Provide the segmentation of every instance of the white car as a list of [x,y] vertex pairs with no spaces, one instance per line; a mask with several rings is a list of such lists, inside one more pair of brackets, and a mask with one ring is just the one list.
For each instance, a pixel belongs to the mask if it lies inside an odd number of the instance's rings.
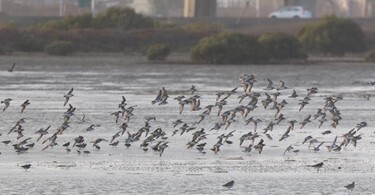
[[301,6],[285,6],[287,7],[283,7],[274,12],[272,12],[269,16],[269,18],[312,18],[312,12],[305,9]]

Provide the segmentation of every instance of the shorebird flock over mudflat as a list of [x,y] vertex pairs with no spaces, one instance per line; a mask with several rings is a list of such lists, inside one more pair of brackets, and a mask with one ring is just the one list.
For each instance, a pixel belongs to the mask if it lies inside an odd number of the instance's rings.
[[[58,138],[70,129],[70,123],[86,124],[86,132],[95,132],[95,128],[101,124],[87,124],[86,115],[78,119],[75,112],[80,109],[68,102],[74,98],[74,88],[67,89],[68,93],[62,94],[61,106],[67,107],[61,118],[61,125],[57,127],[45,126],[27,136],[24,133],[23,124],[27,122],[27,118],[20,118],[8,131],[8,135],[17,134],[16,140],[2,140],[3,144],[13,147],[17,154],[26,155],[37,144],[43,144],[42,150],[52,150],[56,147],[64,147],[67,153],[74,150],[80,155],[89,155],[91,150],[100,150],[104,143],[110,147],[140,147],[143,152],[153,151],[160,157],[167,152],[169,146],[173,144],[173,136],[185,136],[187,141],[185,149],[196,150],[198,155],[205,155],[208,151],[218,155],[228,145],[237,144],[244,155],[261,155],[263,151],[267,149],[267,142],[289,142],[289,138],[296,132],[309,125],[321,132],[321,136],[308,135],[304,139],[297,142],[290,142],[281,155],[294,155],[301,152],[302,146],[316,153],[324,151],[329,152],[339,152],[346,147],[356,147],[362,138],[361,129],[368,125],[365,121],[359,122],[345,132],[338,132],[333,140],[327,140],[325,136],[333,133],[343,119],[339,107],[335,104],[344,98],[340,96],[329,96],[322,98],[316,95],[320,90],[316,87],[310,87],[303,91],[288,88],[288,84],[281,80],[275,85],[271,79],[267,78],[268,85],[264,86],[257,86],[257,81],[254,75],[244,74],[239,77],[239,84],[229,91],[219,91],[212,98],[211,104],[201,105],[202,96],[194,85],[183,90],[172,98],[168,95],[167,87],[162,86],[154,99],[149,101],[149,106],[157,107],[169,104],[176,105],[175,120],[167,127],[153,127],[153,122],[158,120],[158,116],[145,116],[143,124],[132,124],[132,129],[128,128],[131,123],[138,105],[130,105],[125,96],[119,97],[118,108],[107,115],[113,115],[113,123],[117,124],[118,128],[110,137],[99,137],[93,140],[88,140],[84,137],[84,133],[68,142],[60,143]],[[302,120],[288,117],[292,113],[301,113],[309,104],[312,99],[319,99],[323,102],[316,108],[316,112],[302,116]],[[20,106],[20,114],[28,111],[27,107],[33,105],[33,101],[26,98]],[[0,101],[3,106],[3,112],[7,112],[12,106],[12,97]],[[261,112],[266,109],[272,115],[266,119],[257,117],[257,112]],[[184,119],[185,112],[191,112],[196,114],[196,120],[192,121]],[[324,166],[324,162],[305,166],[315,168],[317,172]],[[211,146],[205,141],[209,139],[216,139],[215,143]],[[296,109],[288,109],[289,101],[293,102]],[[222,186],[229,188],[233,186],[234,180]],[[354,189],[354,182],[344,187],[350,190]],[[210,128],[205,128],[201,125],[205,120],[206,124],[211,124]],[[21,167],[28,171],[32,164],[27,164]],[[240,128],[247,133],[235,133]],[[14,63],[9,72],[14,72],[15,65]],[[330,130],[318,130],[329,126]],[[276,137],[280,132],[284,132],[281,137]],[[231,127],[236,123],[235,129]],[[219,136],[213,135],[218,132]],[[287,127],[282,129],[276,127]],[[74,117],[75,121],[70,120]]]

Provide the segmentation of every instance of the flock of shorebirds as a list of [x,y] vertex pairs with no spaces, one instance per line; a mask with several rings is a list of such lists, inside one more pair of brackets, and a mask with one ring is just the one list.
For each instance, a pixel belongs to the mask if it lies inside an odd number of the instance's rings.
[[[206,154],[206,139],[210,136],[209,132],[223,132],[217,138],[216,143],[209,148],[214,154],[218,154],[225,146],[234,143],[233,138],[236,130],[225,132],[233,123],[237,123],[242,120],[246,126],[251,126],[250,130],[239,137],[238,145],[245,154],[250,154],[254,150],[260,155],[264,149],[268,140],[273,140],[272,133],[275,127],[281,124],[288,125],[282,136],[276,139],[280,142],[286,142],[296,129],[303,129],[308,124],[315,120],[319,124],[316,128],[320,129],[325,124],[330,123],[331,128],[336,128],[342,119],[340,110],[335,104],[343,99],[341,96],[329,96],[324,98],[324,102],[316,112],[305,116],[301,121],[287,119],[285,112],[289,99],[297,99],[299,108],[295,111],[299,113],[304,109],[319,90],[315,87],[308,88],[304,94],[297,94],[296,90],[288,88],[285,82],[281,80],[276,87],[271,79],[267,79],[268,85],[255,91],[253,85],[257,82],[254,75],[244,74],[239,77],[239,86],[227,91],[218,92],[212,103],[204,107],[201,104],[201,97],[197,88],[193,85],[172,100],[179,108],[177,115],[182,116],[189,106],[189,112],[198,112],[195,122],[187,122],[181,119],[175,120],[172,125],[174,131],[165,131],[161,128],[152,129],[151,122],[158,119],[154,116],[145,117],[144,123],[137,131],[133,132],[127,128],[138,106],[129,106],[124,95],[119,103],[117,111],[113,112],[114,123],[118,124],[119,129],[114,135],[108,138],[98,138],[89,142],[81,135],[75,138],[70,142],[62,143],[68,153],[74,148],[78,154],[90,154],[90,150],[85,147],[90,143],[95,150],[101,150],[100,143],[107,142],[110,146],[115,147],[122,143],[128,148],[137,142],[144,152],[151,150],[155,152],[161,157],[169,145],[171,137],[189,134],[191,137],[186,145],[190,149],[195,148],[200,154]],[[72,88],[63,96],[65,101],[62,105],[69,107],[63,114],[62,124],[52,132],[51,126],[41,128],[34,133],[39,135],[35,140],[31,137],[25,138],[23,126],[27,119],[22,118],[16,122],[14,126],[9,129],[8,134],[17,134],[16,140],[5,140],[1,143],[13,146],[16,154],[25,154],[40,141],[43,146],[43,150],[51,149],[58,144],[58,139],[70,126],[71,118],[75,115],[76,107],[69,103],[70,98],[74,98],[74,89]],[[358,132],[363,128],[367,126],[367,122],[360,122],[344,134],[335,136],[332,141],[324,141],[324,136],[334,132],[330,130],[323,131],[319,137],[309,135],[298,143],[292,143],[284,150],[283,155],[290,153],[299,153],[300,149],[294,148],[298,145],[307,145],[307,148],[315,152],[319,152],[324,144],[328,152],[339,152],[345,147],[352,146],[356,147],[362,137]],[[162,106],[169,103],[169,96],[166,88],[162,87],[151,104],[155,106]],[[274,113],[271,120],[267,121],[256,117],[255,110],[266,109]],[[197,128],[210,115],[214,115],[218,120],[211,129]],[[1,101],[4,113],[11,106],[12,98]],[[31,100],[25,100],[20,106],[20,113],[26,112]],[[238,97],[238,104],[229,106],[228,99],[234,96]],[[319,170],[324,166],[324,161],[313,165],[305,165]],[[91,124],[85,131],[94,131],[100,124]],[[84,114],[77,123],[82,124],[86,123]],[[229,188],[233,186],[234,180],[222,186]],[[354,189],[354,182],[344,187],[350,190]],[[31,168],[31,164],[20,166],[26,170]],[[257,129],[260,123],[266,124],[264,129]],[[15,63],[9,71],[13,73]],[[281,94],[286,90],[288,94]],[[250,127],[243,127],[245,130]]]

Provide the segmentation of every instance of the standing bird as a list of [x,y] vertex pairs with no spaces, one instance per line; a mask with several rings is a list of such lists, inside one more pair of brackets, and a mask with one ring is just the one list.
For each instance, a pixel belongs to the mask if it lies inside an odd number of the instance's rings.
[[312,165],[306,165],[309,167],[317,168],[317,172],[319,172],[319,169],[325,164],[322,162],[320,163],[319,163]]
[[3,101],[0,102],[5,104],[4,110],[3,108],[3,112],[9,107],[10,103],[12,100],[11,98],[8,98]]
[[30,104],[29,100],[26,100],[25,102],[21,104],[22,110],[21,108],[21,113],[23,113],[24,109],[25,111],[26,106],[30,105]]
[[223,185],[223,187],[229,188],[228,189],[233,187],[234,183],[234,180],[231,181]]
[[73,92],[73,88],[72,87],[68,93],[64,95],[65,99],[64,106],[68,103],[69,99],[70,98],[74,96],[72,93]]
[[13,72],[14,69],[16,65],[14,61],[12,67],[7,71],[9,72]]
[[26,172],[31,166],[31,164],[26,164],[21,166],[24,170],[25,169]]
[[345,186],[344,187],[349,190],[352,191],[353,190],[355,186],[355,182],[352,182],[352,183]]

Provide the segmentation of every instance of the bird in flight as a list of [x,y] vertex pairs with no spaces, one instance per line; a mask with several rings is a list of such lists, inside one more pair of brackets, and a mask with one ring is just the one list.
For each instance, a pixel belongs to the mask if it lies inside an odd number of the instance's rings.
[[29,100],[26,100],[25,102],[21,104],[22,110],[21,108],[21,113],[23,113],[26,108],[26,106],[30,105],[30,104]]
[[0,102],[5,104],[4,110],[3,108],[3,112],[9,107],[10,103],[12,100],[11,98],[8,98],[3,101]]
[[9,72],[13,72],[14,69],[16,65],[14,61],[12,67],[7,71]]
[[73,88],[72,87],[68,93],[64,95],[65,99],[64,106],[68,103],[70,97],[75,96],[71,93],[73,92]]

